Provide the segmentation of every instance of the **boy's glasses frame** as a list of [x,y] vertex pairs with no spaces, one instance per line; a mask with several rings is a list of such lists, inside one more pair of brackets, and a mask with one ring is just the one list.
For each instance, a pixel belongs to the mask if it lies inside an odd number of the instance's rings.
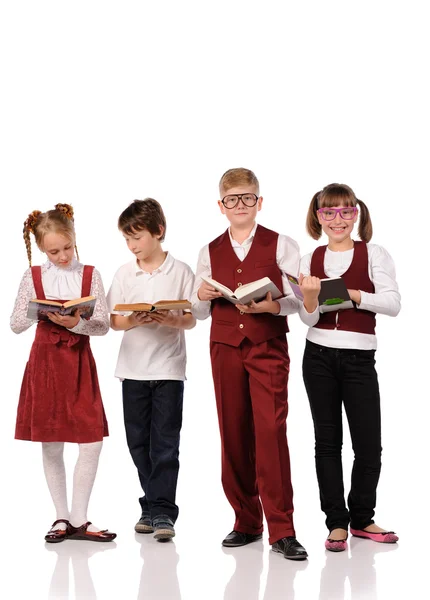
[[[249,193],[228,195],[220,200],[226,209],[232,209],[236,207],[241,200],[245,207],[251,207],[255,206],[258,200],[258,196],[256,194]],[[229,205],[226,203],[230,201],[234,203]]]
[[[318,214],[320,214],[323,220],[328,221],[335,220],[337,214],[340,214],[341,218],[345,220],[352,220],[357,215],[358,209],[356,206],[349,206],[351,207],[334,208],[330,208],[326,207],[317,209]],[[333,217],[327,218],[327,212],[329,211],[334,213]],[[348,213],[352,212],[352,216],[345,216],[344,211],[348,211]]]

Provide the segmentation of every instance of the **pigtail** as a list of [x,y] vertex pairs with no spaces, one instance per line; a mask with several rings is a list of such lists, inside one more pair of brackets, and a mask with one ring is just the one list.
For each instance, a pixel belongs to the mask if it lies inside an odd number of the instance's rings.
[[[55,209],[63,214],[74,223],[74,211],[72,206],[68,204],[65,204],[59,203],[55,205]],[[79,262],[79,256],[77,246],[75,242],[74,250],[75,249],[77,259]]]
[[68,204],[63,204],[59,203],[55,205],[55,210],[59,210],[58,211],[63,213],[67,218],[73,221],[74,212],[72,206]]
[[322,229],[317,216],[318,204],[320,196],[322,190],[321,190],[314,195],[309,206],[306,222],[306,228],[307,232],[313,239],[317,240],[321,237]]
[[35,229],[38,218],[42,213],[38,210],[34,210],[33,212],[29,214],[24,224],[23,231],[23,236],[26,247],[29,263],[30,268],[31,266],[31,244],[30,233],[35,234]]
[[369,211],[367,207],[363,201],[357,199],[357,202],[360,208],[360,215],[358,228],[358,232],[359,236],[363,241],[367,243],[371,240],[373,233],[373,228],[371,220]]

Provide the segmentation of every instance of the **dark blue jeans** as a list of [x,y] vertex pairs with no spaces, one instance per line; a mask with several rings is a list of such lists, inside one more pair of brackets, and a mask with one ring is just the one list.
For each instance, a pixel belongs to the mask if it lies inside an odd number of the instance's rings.
[[[347,529],[349,522],[353,528],[361,529],[373,523],[374,510],[376,502],[376,492],[381,466],[381,429],[379,388],[375,367],[374,350],[336,349],[318,345],[307,340],[303,362],[303,375],[311,409],[315,433],[315,460],[320,493],[321,507],[326,514],[326,524],[330,531],[336,528]],[[351,478],[351,487],[348,497],[348,510],[345,503],[341,452],[343,439],[342,422],[342,403],[348,420],[354,454],[354,460]]]
[[174,523],[178,515],[178,508],[175,501],[179,464],[179,444],[182,419],[184,381],[167,380],[153,381],[142,381],[125,379],[123,383],[123,404],[125,428],[128,446],[139,476],[144,495],[139,499],[142,511],[153,519],[160,516],[168,516]]

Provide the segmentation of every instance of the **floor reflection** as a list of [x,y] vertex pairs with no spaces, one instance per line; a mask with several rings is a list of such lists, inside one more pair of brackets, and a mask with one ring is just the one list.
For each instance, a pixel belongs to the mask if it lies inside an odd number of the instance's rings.
[[[260,596],[261,577],[263,570],[264,553],[267,552],[261,541],[242,548],[223,549],[224,554],[228,554],[234,557],[236,564],[235,570],[225,589],[224,600],[236,600],[240,599],[253,600],[258,600]],[[268,550],[268,567],[267,578],[263,600],[277,600],[282,599],[294,600],[294,580],[297,572],[305,570],[308,565],[308,561],[294,561],[286,559],[281,555]]]
[[[397,544],[383,544],[351,537],[348,543],[348,549],[344,552],[338,553],[326,552],[326,563],[321,573],[319,600],[342,600],[345,596],[345,586],[349,585],[351,593],[351,600],[378,600],[377,585],[377,576],[375,566],[375,555],[379,553],[393,552],[398,548]],[[382,596],[379,600],[385,600]]]
[[73,597],[80,598],[84,598],[90,600],[97,599],[97,595],[90,572],[89,564],[89,559],[94,555],[98,553],[116,548],[116,542],[103,543],[99,543],[84,541],[67,541],[58,543],[45,543],[45,548],[51,552],[57,554],[57,558],[48,593],[48,600],[66,599],[70,597],[70,574],[69,563],[71,562],[73,574],[74,586],[74,592]]
[[297,561],[286,559],[280,554],[270,551],[269,554],[269,563],[266,586],[264,594],[263,600],[277,600],[281,598],[284,600],[294,600],[295,595],[294,582],[296,575],[299,571],[303,571],[307,568],[309,564],[307,560],[301,561]]
[[177,570],[177,566],[180,559],[173,541],[162,543],[157,541],[151,536],[136,534],[135,539],[140,545],[140,555],[143,560],[138,595],[136,600],[153,600],[157,599],[174,600],[181,600],[181,596]]
[[223,547],[222,550],[224,554],[233,556],[236,564],[235,569],[225,589],[224,596],[224,600],[237,600],[241,598],[248,600],[259,600],[260,579],[263,568],[263,552],[264,550],[263,543],[259,541],[240,548],[229,548]]

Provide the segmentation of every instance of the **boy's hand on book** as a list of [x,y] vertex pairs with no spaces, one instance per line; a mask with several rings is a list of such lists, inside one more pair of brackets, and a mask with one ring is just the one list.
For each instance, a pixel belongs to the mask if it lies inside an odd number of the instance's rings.
[[279,314],[280,310],[280,305],[276,300],[272,300],[272,296],[269,291],[266,295],[265,299],[258,302],[252,301],[249,305],[239,304],[241,303],[235,305],[237,309],[244,313],[252,314],[263,313]]
[[175,327],[177,323],[177,319],[175,315],[171,311],[167,310],[158,310],[151,314],[153,320],[161,325],[166,326]]
[[138,312],[133,312],[129,317],[130,323],[134,326],[140,326],[145,325],[152,322],[153,320],[151,316],[145,311],[140,311]]
[[81,312],[78,308],[72,315],[61,315],[58,313],[47,313],[47,317],[48,317],[50,321],[60,326],[70,329],[74,328],[80,321],[81,316]]
[[198,297],[201,301],[210,301],[217,298],[222,297],[222,294],[209,284],[207,282],[203,281],[197,293]]

